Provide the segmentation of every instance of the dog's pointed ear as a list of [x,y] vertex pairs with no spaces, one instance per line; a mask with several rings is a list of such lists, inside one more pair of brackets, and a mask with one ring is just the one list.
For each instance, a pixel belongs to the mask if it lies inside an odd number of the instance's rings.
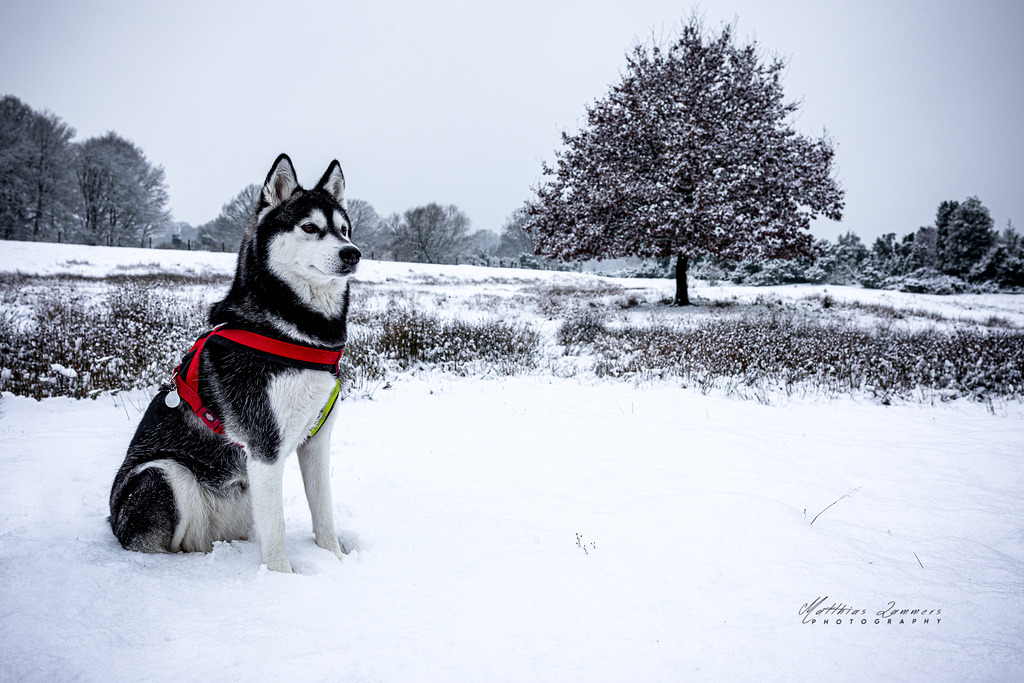
[[261,203],[263,207],[274,208],[282,204],[290,198],[299,187],[294,168],[290,159],[286,154],[280,154],[267,176],[261,195]]
[[325,173],[317,185],[317,188],[325,191],[347,210],[347,203],[345,199],[345,180],[338,160],[333,160]]

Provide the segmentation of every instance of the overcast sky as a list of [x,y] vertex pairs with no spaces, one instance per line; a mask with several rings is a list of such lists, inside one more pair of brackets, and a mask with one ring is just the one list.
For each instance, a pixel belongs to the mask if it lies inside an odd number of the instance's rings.
[[[524,202],[539,179],[542,160],[552,161],[563,130],[574,130],[584,119],[586,105],[603,96],[619,76],[626,50],[637,40],[669,36],[692,6],[663,0],[524,0],[499,5],[458,0],[351,2],[107,2],[4,0],[0,4],[0,94],[14,94],[35,109],[49,109],[77,130],[79,140],[113,130],[136,143],[166,173],[174,218],[198,225],[215,217],[223,204],[249,182],[261,182],[278,152],[290,154],[303,184],[313,185],[334,157],[342,163],[351,196],[368,200],[383,215],[431,202],[456,204],[470,215],[474,228],[500,229],[507,215]],[[990,209],[998,227],[1024,224],[1024,3],[1020,0],[859,0],[852,2],[741,0],[705,0],[698,7],[711,27],[736,19],[738,34],[788,58],[785,93],[803,104],[796,128],[815,137],[826,127],[837,143],[838,176],[847,193],[843,222],[818,221],[812,230],[823,238],[853,229],[869,243],[882,232],[906,233],[932,222],[939,201],[977,195]]]

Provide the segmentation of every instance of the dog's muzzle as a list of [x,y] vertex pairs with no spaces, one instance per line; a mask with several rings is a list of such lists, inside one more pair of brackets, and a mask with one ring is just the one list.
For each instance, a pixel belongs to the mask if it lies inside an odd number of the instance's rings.
[[340,250],[339,255],[341,262],[341,273],[346,274],[353,272],[356,268],[361,257],[361,252],[356,246],[349,245],[344,247]]

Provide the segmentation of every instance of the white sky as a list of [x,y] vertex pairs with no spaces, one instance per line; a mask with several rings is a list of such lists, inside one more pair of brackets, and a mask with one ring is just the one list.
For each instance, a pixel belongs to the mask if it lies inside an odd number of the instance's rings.
[[[552,161],[563,129],[576,129],[589,105],[617,81],[626,51],[636,39],[669,34],[690,6],[662,0],[526,0],[498,5],[454,0],[353,2],[80,2],[44,0],[4,0],[0,6],[0,94],[14,94],[36,109],[50,109],[74,128],[80,140],[112,129],[140,146],[152,162],[165,167],[175,219],[197,224],[210,220],[246,183],[261,182],[278,152],[290,154],[305,185],[313,184],[334,157],[342,163],[351,196],[369,200],[383,216],[433,201],[456,204],[470,215],[474,228],[500,229],[506,216],[530,196],[543,160]],[[804,103],[796,125],[801,133],[817,136],[825,126],[838,143],[838,174],[847,194],[843,222],[818,221],[814,234],[830,238],[851,228],[869,243],[882,232],[906,233],[932,221],[939,201],[977,195],[990,209],[998,227],[1024,224],[1024,3],[1019,0],[860,0],[856,2],[707,0],[699,7],[711,27],[737,18],[739,34],[789,58],[786,95]]]

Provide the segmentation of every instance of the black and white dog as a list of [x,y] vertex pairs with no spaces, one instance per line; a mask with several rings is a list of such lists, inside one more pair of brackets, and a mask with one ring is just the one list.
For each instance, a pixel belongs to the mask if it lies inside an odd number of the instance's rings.
[[115,478],[110,497],[110,521],[114,534],[126,549],[150,552],[211,551],[213,541],[243,539],[254,528],[263,561],[271,571],[291,572],[286,552],[282,488],[283,462],[292,451],[297,451],[317,545],[343,556],[334,526],[329,474],[330,438],[339,384],[337,362],[346,339],[350,276],[355,272],[361,253],[350,241],[351,230],[344,196],[345,180],[336,160],[311,191],[299,187],[291,160],[282,153],[270,170],[241,245],[234,282],[226,297],[211,308],[209,321],[215,330],[198,341],[175,372],[174,385],[159,392],[148,407]]

